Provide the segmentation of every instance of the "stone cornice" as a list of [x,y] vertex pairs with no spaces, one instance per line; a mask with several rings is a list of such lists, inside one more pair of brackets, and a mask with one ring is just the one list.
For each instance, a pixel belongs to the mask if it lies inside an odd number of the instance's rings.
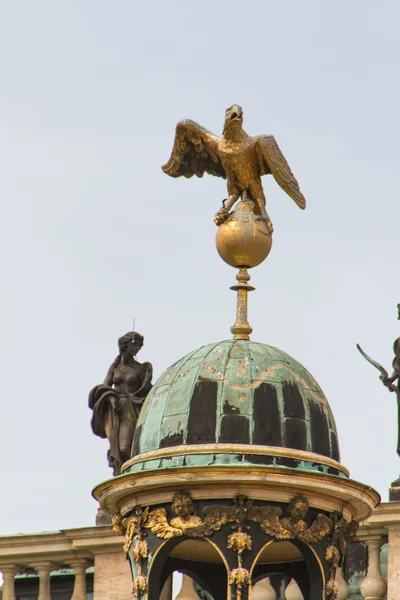
[[115,534],[111,526],[91,527],[39,533],[0,536],[0,565],[17,564],[27,568],[38,561],[50,560],[60,565],[67,564],[71,561],[82,558],[92,562],[95,555],[107,552],[120,552],[123,544],[123,537]]
[[385,502],[387,503],[382,503],[376,508],[374,510],[368,519],[364,520],[360,525],[359,531],[357,536],[360,541],[365,541],[376,536],[383,537],[387,536],[389,530],[400,529],[400,502]]

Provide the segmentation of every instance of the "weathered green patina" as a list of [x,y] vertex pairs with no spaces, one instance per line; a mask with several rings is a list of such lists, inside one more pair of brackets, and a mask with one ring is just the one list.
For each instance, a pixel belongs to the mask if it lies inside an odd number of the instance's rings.
[[[308,456],[304,452],[311,452],[336,461],[340,460],[335,422],[326,397],[312,375],[298,362],[282,350],[263,344],[247,340],[227,340],[204,346],[188,354],[166,370],[156,383],[146,399],[139,418],[135,435],[132,455],[136,456],[164,449],[167,456],[145,457],[131,465],[125,472],[184,466],[215,465],[240,465],[275,466],[317,471],[342,476],[333,466]],[[300,459],[284,451],[279,457],[278,448],[304,451]],[[244,449],[238,452],[227,449],[232,443]],[[275,448],[274,452],[260,451],[260,446]],[[192,449],[203,445],[202,454]],[[179,453],[166,451],[179,446]],[[258,448],[257,452],[252,453],[251,446]],[[214,445],[208,453],[207,445]],[[182,451],[182,446],[187,446],[187,451]]]

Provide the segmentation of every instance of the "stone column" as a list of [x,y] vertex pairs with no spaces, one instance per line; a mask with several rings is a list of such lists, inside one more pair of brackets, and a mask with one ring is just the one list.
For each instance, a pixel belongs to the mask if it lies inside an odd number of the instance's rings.
[[86,570],[90,563],[85,559],[81,559],[77,559],[69,562],[70,567],[74,570],[75,577],[73,594],[70,600],[86,600]]
[[50,583],[50,574],[56,567],[56,565],[50,561],[40,561],[29,564],[31,567],[36,570],[39,576],[39,591],[38,600],[51,600]]
[[303,595],[295,580],[291,578],[291,580],[285,591],[285,600],[304,600]]
[[349,587],[343,576],[342,570],[341,567],[338,567],[336,573],[336,582],[338,586],[338,591],[337,600],[347,600],[349,593]]
[[2,600],[16,600],[15,591],[15,585],[14,580],[15,576],[21,569],[16,565],[3,565],[5,566],[0,566],[0,570],[3,575],[3,581]]
[[365,540],[368,547],[368,569],[366,577],[362,582],[360,588],[361,593],[366,600],[380,600],[384,598],[386,593],[387,585],[381,574],[380,567],[380,549],[382,544],[382,540],[380,536]]

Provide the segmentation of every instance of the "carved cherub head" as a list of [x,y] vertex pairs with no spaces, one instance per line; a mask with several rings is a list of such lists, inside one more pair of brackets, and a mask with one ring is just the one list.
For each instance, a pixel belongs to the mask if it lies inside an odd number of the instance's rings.
[[292,518],[296,520],[300,520],[304,519],[308,511],[309,507],[308,501],[306,497],[298,495],[294,497],[290,502],[287,509],[289,514]]
[[172,509],[178,518],[179,516],[184,520],[188,520],[195,512],[195,508],[193,500],[189,492],[180,491],[175,493],[172,499]]

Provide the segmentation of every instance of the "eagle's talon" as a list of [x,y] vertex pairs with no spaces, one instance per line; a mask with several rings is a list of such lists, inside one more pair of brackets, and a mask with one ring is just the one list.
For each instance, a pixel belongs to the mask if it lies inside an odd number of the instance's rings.
[[228,218],[229,214],[228,210],[223,207],[216,213],[214,217],[214,221],[217,226],[219,226],[225,222]]

